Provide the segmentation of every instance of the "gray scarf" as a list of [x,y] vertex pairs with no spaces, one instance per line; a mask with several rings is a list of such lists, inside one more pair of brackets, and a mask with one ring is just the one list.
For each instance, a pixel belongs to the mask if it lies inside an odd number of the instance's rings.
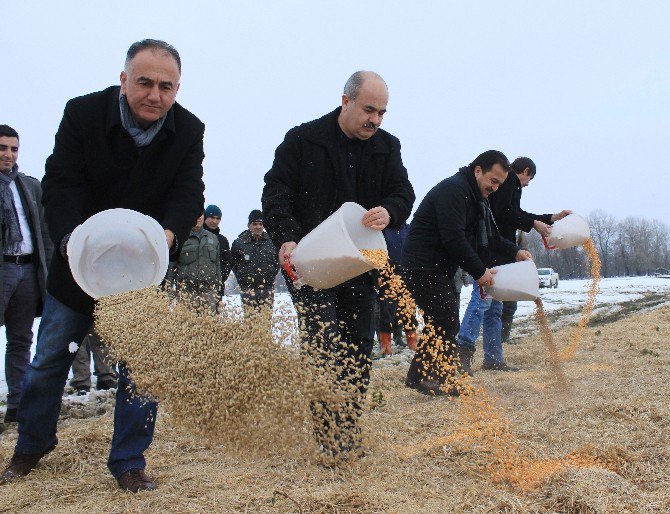
[[163,126],[166,116],[162,117],[151,124],[146,130],[142,129],[137,121],[132,114],[125,95],[119,93],[119,99],[120,113],[122,126],[131,136],[138,147],[148,146]]
[[18,165],[15,164],[8,174],[0,173],[0,201],[1,205],[0,214],[2,218],[2,231],[3,253],[7,255],[16,255],[20,254],[23,237],[21,233],[18,216],[14,200],[14,196],[10,188],[10,184],[18,176]]

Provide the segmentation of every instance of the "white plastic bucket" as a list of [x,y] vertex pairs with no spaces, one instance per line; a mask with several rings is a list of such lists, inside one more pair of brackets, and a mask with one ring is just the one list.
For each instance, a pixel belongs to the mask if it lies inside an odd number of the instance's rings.
[[588,224],[584,218],[577,214],[570,214],[564,218],[553,223],[551,230],[551,234],[546,238],[547,247],[551,249],[565,249],[580,245],[587,241],[590,237],[590,229]]
[[126,292],[160,284],[167,271],[169,252],[164,230],[156,220],[136,211],[121,208],[103,211],[92,216],[73,231],[68,243],[68,258],[73,277],[82,290],[93,298]]
[[361,250],[387,250],[386,243],[381,231],[365,227],[361,222],[366,211],[363,207],[353,202],[347,202],[315,228],[300,241],[290,256],[290,261],[297,273],[300,282],[319,289],[329,289],[374,268],[361,254]]
[[522,301],[535,300],[539,295],[539,278],[535,263],[530,260],[498,266],[491,269],[498,271],[493,276],[494,284],[485,288],[486,294],[497,300],[504,301]]

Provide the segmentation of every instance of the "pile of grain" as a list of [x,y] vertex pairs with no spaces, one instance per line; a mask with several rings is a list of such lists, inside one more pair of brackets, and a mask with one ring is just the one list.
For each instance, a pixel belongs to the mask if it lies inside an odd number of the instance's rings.
[[312,409],[325,403],[332,405],[346,405],[347,385],[337,380],[341,363],[316,351],[301,352],[295,318],[288,312],[278,312],[272,331],[268,329],[269,306],[243,317],[240,310],[223,306],[219,316],[208,315],[205,310],[197,314],[188,307],[191,302],[174,302],[161,290],[149,288],[100,299],[95,313],[97,329],[103,341],[109,345],[115,358],[127,362],[140,394],[160,400],[174,425],[246,453],[252,452],[289,454],[315,448],[312,435]]

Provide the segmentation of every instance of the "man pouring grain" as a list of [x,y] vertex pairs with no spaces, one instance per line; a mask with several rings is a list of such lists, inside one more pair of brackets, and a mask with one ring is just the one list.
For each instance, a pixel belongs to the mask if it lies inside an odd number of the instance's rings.
[[[361,221],[364,226],[380,231],[389,226],[400,226],[410,214],[415,196],[401,158],[399,139],[379,128],[387,109],[388,91],[385,81],[377,74],[369,71],[360,71],[353,74],[345,84],[341,107],[318,119],[291,129],[276,151],[273,166],[266,175],[262,200],[266,228],[279,251],[280,265],[285,261],[302,238],[346,202],[357,202],[367,210]],[[340,381],[348,381],[361,395],[365,393],[369,379],[370,356],[373,345],[373,306],[375,301],[374,278],[369,274],[363,274],[331,289],[317,290],[307,286],[296,289],[289,278],[285,275],[301,324],[310,346],[348,363],[340,376]],[[350,435],[357,433],[358,402],[354,401],[353,414],[342,417],[325,412],[322,420],[315,416],[317,437],[321,440],[324,451],[333,454],[353,449],[357,443]],[[335,442],[330,435],[335,427],[347,426],[347,435]]]
[[[159,40],[143,40],[129,47],[120,85],[68,101],[56,138],[53,153],[47,160],[42,187],[46,221],[56,248],[49,271],[47,294],[39,331],[35,356],[27,371],[18,412],[18,440],[10,464],[0,476],[0,482],[5,483],[30,472],[57,444],[56,430],[64,385],[75,354],[67,350],[71,342],[80,343],[91,325],[94,302],[74,281],[68,264],[67,247],[69,236],[75,228],[95,213],[112,208],[134,209],[154,218],[163,226],[170,251],[175,255],[204,206],[202,171],[204,125],[194,115],[175,103],[181,72],[180,54],[170,45]],[[122,489],[134,491],[155,489],[156,485],[144,472],[145,465],[144,452],[152,441],[157,405],[134,396],[126,367],[120,364],[112,443],[107,466]]]

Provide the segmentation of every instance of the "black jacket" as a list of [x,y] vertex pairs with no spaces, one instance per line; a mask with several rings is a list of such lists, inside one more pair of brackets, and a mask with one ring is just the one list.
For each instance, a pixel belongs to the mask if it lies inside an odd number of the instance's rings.
[[547,214],[539,215],[526,212],[520,208],[522,189],[520,181],[516,173],[510,172],[506,180],[498,189],[498,190],[490,195],[489,200],[490,206],[502,237],[514,243],[516,240],[516,230],[520,229],[527,233],[532,230],[534,221],[538,220],[548,224],[552,224],[551,218],[552,214]]
[[217,235],[220,245],[220,256],[222,276],[222,292],[223,290],[223,285],[227,279],[232,268],[232,259],[230,246],[227,238],[220,233],[220,228],[218,227],[214,229],[208,227],[204,227],[209,231]]
[[244,230],[232,244],[232,270],[241,289],[245,291],[258,288],[273,288],[276,276],[279,270],[278,252],[265,231],[259,240],[254,239],[249,230]]
[[496,257],[514,260],[519,247],[500,237],[495,227],[495,223],[491,223],[486,246],[479,240],[484,216],[481,207],[484,199],[477,185],[474,174],[468,166],[460,169],[458,173],[444,180],[431,189],[418,208],[414,216],[403,248],[402,263],[403,268],[432,270],[443,272],[449,277],[453,277],[458,267],[464,268],[476,281],[484,274],[486,268],[497,264]]
[[[287,241],[298,241],[340,207],[338,203],[337,176],[341,171],[337,145],[338,141],[338,118],[341,107],[323,117],[291,129],[276,150],[273,166],[265,176],[265,185],[262,197],[265,227],[278,248]],[[382,130],[378,130],[364,145],[356,187],[356,195],[359,202],[366,210],[381,205],[389,211],[392,226],[400,226],[409,216],[415,199],[415,195],[402,162],[399,139]]]
[[[198,118],[176,103],[169,111],[163,126],[149,146],[139,149],[121,124],[119,108],[119,85],[105,90],[69,100],[65,108],[64,115],[55,138],[53,154],[47,159],[42,186],[45,217],[54,244],[57,248],[64,236],[95,213],[112,208],[124,208],[136,210],[154,218],[165,228],[173,231],[179,243],[184,242],[204,206],[202,172],[204,125]],[[93,310],[93,300],[81,290],[72,277],[68,263],[57,250],[52,260],[47,283],[47,291],[64,304],[79,312],[90,314]]]

